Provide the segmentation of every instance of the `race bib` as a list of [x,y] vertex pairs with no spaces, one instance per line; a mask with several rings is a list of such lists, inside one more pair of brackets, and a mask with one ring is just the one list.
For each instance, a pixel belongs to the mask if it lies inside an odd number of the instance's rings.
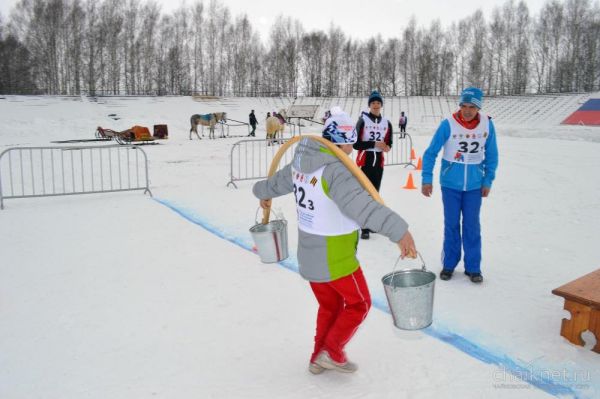
[[324,166],[312,173],[307,174],[299,171],[292,167],[293,189],[296,201],[299,229],[308,233],[325,236],[341,235],[350,233],[359,229],[359,227],[357,223],[343,214],[337,206],[325,193],[322,186],[322,177]]
[[486,138],[489,136],[489,120],[487,116],[480,114],[480,124],[474,129],[467,129],[461,125],[452,117],[448,119],[450,126],[450,136],[444,146],[444,150],[443,159],[452,162],[467,164],[480,164],[484,159]]
[[[372,121],[367,115],[363,115],[364,127],[362,133],[361,140],[366,141],[383,142],[388,128],[388,120],[382,117],[379,123]],[[377,148],[373,148],[366,151],[382,152],[382,150]]]

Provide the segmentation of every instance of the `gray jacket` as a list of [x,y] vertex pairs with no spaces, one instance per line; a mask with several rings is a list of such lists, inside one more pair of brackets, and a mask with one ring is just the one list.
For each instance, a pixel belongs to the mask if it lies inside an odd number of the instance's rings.
[[[269,199],[293,192],[292,166],[303,173],[311,173],[326,165],[322,176],[328,187],[328,196],[339,208],[343,214],[357,222],[361,226],[388,237],[393,242],[398,242],[408,230],[408,224],[400,216],[387,207],[376,202],[337,157],[326,148],[316,141],[305,138],[298,143],[292,163],[287,165],[270,178],[256,183],[253,187],[253,194],[260,199]],[[301,275],[306,279],[313,282],[326,282],[336,280],[351,274],[358,269],[359,263],[356,257],[356,248],[358,241],[358,230],[341,236],[321,236],[298,230],[298,257]]]

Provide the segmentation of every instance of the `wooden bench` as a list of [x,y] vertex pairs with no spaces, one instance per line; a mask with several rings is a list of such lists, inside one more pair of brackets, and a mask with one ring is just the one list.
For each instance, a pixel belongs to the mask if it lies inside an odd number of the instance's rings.
[[579,278],[553,290],[552,293],[565,299],[564,309],[571,313],[571,320],[563,319],[561,327],[561,335],[575,345],[583,346],[584,342],[581,338],[581,334],[587,330],[594,334],[596,339],[596,344],[592,350],[600,354],[600,269]]

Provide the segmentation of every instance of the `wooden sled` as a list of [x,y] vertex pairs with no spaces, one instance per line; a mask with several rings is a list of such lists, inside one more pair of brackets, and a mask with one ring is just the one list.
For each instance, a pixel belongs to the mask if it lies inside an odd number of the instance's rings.
[[145,127],[136,125],[129,129],[122,131],[115,131],[111,129],[105,129],[99,126],[97,128],[95,134],[97,138],[107,138],[114,139],[118,143],[123,145],[128,144],[140,142],[145,142],[154,141],[154,137],[150,133],[149,129]]

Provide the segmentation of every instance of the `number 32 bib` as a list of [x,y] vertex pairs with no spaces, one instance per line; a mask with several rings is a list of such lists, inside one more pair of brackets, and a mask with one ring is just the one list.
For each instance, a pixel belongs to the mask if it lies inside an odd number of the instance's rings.
[[[386,118],[382,117],[379,123],[372,121],[368,116],[364,115],[362,117],[364,124],[361,140],[367,142],[365,141],[383,142],[388,128],[388,121]],[[381,152],[382,150],[374,147],[365,151]]]
[[467,129],[461,125],[452,117],[448,118],[450,125],[450,136],[444,145],[443,159],[450,162],[456,162],[466,164],[480,164],[484,158],[486,140],[489,134],[489,120],[487,116],[480,114],[480,122],[475,129]]
[[307,233],[325,236],[330,236],[347,234],[360,229],[357,223],[343,214],[338,207],[324,192],[322,182],[323,178],[322,176],[325,165],[312,173],[306,174],[297,170],[292,167],[292,175],[297,209],[299,229]]

